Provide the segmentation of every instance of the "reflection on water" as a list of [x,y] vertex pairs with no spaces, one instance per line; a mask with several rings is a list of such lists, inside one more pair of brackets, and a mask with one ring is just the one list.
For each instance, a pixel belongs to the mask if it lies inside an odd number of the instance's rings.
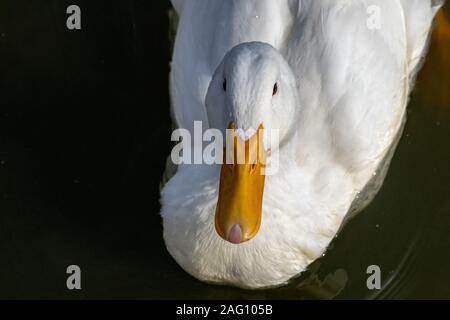
[[417,100],[423,106],[432,106],[437,110],[436,115],[441,116],[449,115],[446,109],[450,108],[450,92],[449,88],[450,84],[450,8],[448,4],[438,15],[436,21],[436,28],[432,36],[431,50],[420,76],[418,80],[417,95]]
[[[348,223],[330,247],[326,255],[312,264],[306,272],[286,286],[270,290],[247,291],[234,288],[206,285],[186,276],[176,285],[176,297],[187,298],[307,299],[384,298],[450,298],[450,256],[450,237],[448,233],[450,226],[450,32],[450,3],[438,17],[431,41],[430,53],[419,77],[408,108],[408,122],[382,189],[370,206]],[[370,264],[380,266],[382,275],[382,290],[369,291],[366,286],[367,268]]]

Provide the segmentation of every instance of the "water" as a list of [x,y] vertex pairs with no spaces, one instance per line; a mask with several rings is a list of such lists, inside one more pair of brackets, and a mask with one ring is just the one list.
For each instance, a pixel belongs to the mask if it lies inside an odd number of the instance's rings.
[[[84,12],[86,25],[82,32],[67,34],[64,28],[64,6],[56,0],[34,8],[24,0],[8,4],[0,4],[0,42],[6,50],[1,56],[3,76],[0,87],[3,104],[0,110],[0,298],[131,298],[244,299],[450,298],[450,89],[450,36],[443,33],[435,36],[427,64],[420,76],[408,110],[408,121],[383,186],[373,202],[361,213],[348,222],[333,242],[325,256],[313,263],[307,271],[288,285],[276,289],[251,291],[202,283],[186,274],[167,253],[162,238],[159,211],[159,187],[170,145],[171,124],[168,111],[167,80],[169,52],[167,37],[167,3],[124,1],[116,7],[101,1],[79,1]],[[78,264],[82,271],[82,291],[68,291],[65,286],[66,269],[69,264]],[[367,290],[367,269],[372,264],[381,268],[382,290]]]

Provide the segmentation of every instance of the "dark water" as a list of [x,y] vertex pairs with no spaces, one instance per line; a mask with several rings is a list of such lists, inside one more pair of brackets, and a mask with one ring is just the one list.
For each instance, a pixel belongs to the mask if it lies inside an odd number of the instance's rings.
[[[435,37],[429,58],[411,100],[406,128],[381,191],[369,207],[348,223],[333,243],[325,257],[315,262],[307,272],[287,286],[273,290],[250,291],[204,284],[188,276],[168,255],[162,240],[159,212],[159,186],[170,145],[171,124],[168,109],[167,79],[169,54],[167,4],[163,1],[121,1],[121,5],[111,5],[109,1],[76,1],[82,9],[83,30],[69,32],[65,27],[65,9],[72,1],[4,1],[0,6],[0,298],[246,298],[250,299],[363,298],[450,298],[450,101],[445,97],[450,85],[448,56],[450,39],[443,34]],[[66,266],[78,264],[82,270],[82,291],[75,292],[66,290]],[[366,286],[368,265],[380,265],[382,276],[382,290],[369,291]]]

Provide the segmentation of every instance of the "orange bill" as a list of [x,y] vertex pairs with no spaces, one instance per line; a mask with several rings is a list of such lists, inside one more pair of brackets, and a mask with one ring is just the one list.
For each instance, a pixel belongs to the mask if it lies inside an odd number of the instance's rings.
[[261,124],[255,134],[246,140],[244,140],[237,135],[234,124],[230,122],[227,138],[227,143],[224,154],[224,163],[221,168],[219,194],[215,217],[215,225],[217,233],[224,239],[232,243],[237,244],[247,241],[253,238],[259,230],[261,223],[263,197],[265,178],[264,172],[266,157],[266,152],[263,145],[263,127]]

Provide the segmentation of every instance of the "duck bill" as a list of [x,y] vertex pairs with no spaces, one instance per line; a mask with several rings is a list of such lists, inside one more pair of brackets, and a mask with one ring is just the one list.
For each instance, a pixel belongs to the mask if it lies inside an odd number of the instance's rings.
[[235,244],[238,244],[252,239],[258,232],[261,224],[262,214],[263,192],[264,194],[266,152],[263,145],[263,127],[261,124],[255,134],[246,140],[241,139],[236,133],[234,124],[230,123],[227,132],[227,141],[224,156],[224,163],[221,168],[219,194],[215,217],[215,225],[217,233],[225,240]]

